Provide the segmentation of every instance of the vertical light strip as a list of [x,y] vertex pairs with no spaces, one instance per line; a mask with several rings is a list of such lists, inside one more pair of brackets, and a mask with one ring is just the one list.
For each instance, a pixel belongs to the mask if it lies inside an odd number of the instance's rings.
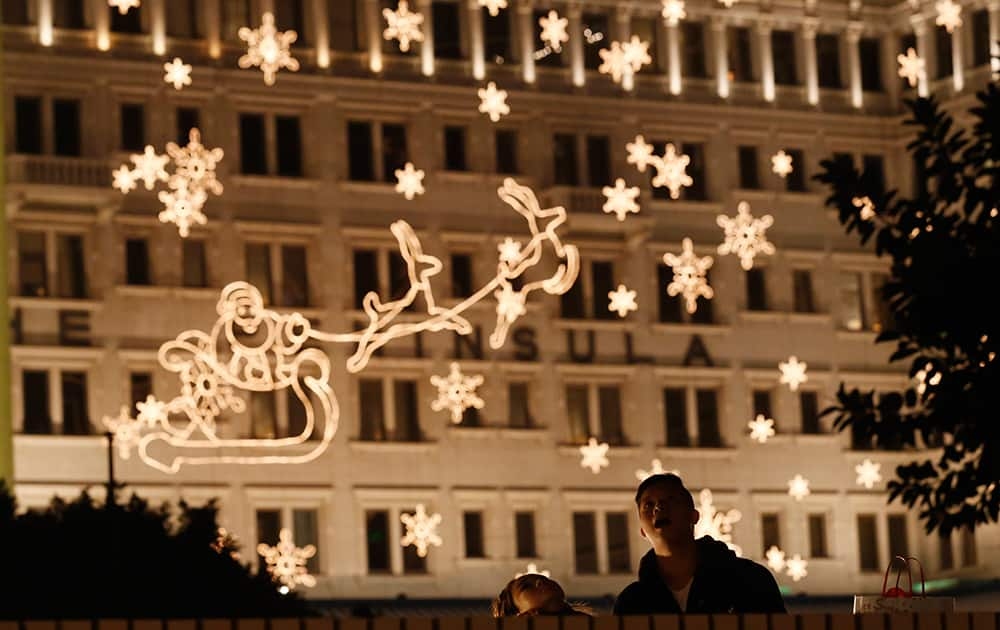
[[1000,73],[1000,1],[995,0],[991,0],[988,5],[989,31],[989,36],[991,56],[991,68],[994,73]]
[[[312,10],[311,12],[315,45],[316,62],[318,67],[323,68],[328,68],[331,62],[330,53],[330,34],[328,28],[328,23],[327,4],[326,0],[310,0]],[[305,27],[309,27],[308,23]]]
[[107,52],[110,48],[110,19],[109,8],[107,4],[107,0],[91,0],[91,10],[94,17],[96,45],[99,50]]
[[38,33],[39,43],[43,46],[51,46],[53,42],[53,23],[52,0],[37,0],[37,11]]
[[720,98],[727,99],[730,95],[729,66],[728,62],[727,39],[727,25],[724,19],[720,17],[713,17],[711,21],[711,25],[715,55],[715,61],[717,85],[717,93]]
[[[863,22],[850,22],[846,32],[848,67],[849,65],[849,82],[850,96],[852,107],[860,109],[863,105],[863,95],[862,74],[859,44],[863,26]],[[881,59],[876,61],[881,64]]]
[[154,54],[163,56],[166,52],[166,18],[164,0],[150,0],[150,13],[151,29],[152,49]]
[[220,0],[205,0],[204,7],[204,17],[206,24],[206,37],[208,44],[209,55],[214,59],[221,57],[222,48],[221,37],[221,21]]
[[379,11],[379,6],[377,0],[365,0],[365,21],[367,26],[368,36],[369,69],[373,72],[378,73],[382,72],[383,68],[382,49],[382,32],[381,23],[382,17]]
[[519,36],[521,47],[521,55],[522,77],[525,83],[534,84],[536,80],[536,72],[534,54],[535,36],[533,20],[533,6],[531,0],[518,0],[517,9]]
[[[631,36],[631,9],[627,6],[620,6],[615,13],[614,39],[621,42],[627,42]],[[634,88],[634,73],[628,70],[624,74],[622,80],[622,88],[626,91],[632,91]],[[651,51],[651,54],[655,55],[657,51]],[[611,46],[609,41],[606,46]]]
[[809,17],[804,20],[801,30],[805,71],[807,103],[815,107],[819,102],[819,93],[817,59],[816,42],[816,34],[818,27],[818,18]]
[[681,95],[682,87],[680,55],[679,28],[679,24],[667,24],[666,28],[668,48],[668,71],[669,93],[673,95]]
[[961,92],[964,88],[964,34],[965,30],[961,25],[951,32],[952,46],[953,84],[955,92]]
[[925,71],[918,81],[918,95],[926,98],[929,94],[929,87],[928,76],[931,72],[934,65],[933,60],[929,56],[930,51],[929,44],[928,30],[925,18],[921,15],[916,15],[911,17],[911,22],[913,26],[916,37],[917,45],[917,54],[925,61]]
[[581,87],[585,86],[584,40],[582,22],[582,10],[578,4],[573,4],[568,7],[568,32],[570,38],[568,44],[570,57],[571,75],[572,84],[576,87]]
[[431,0],[419,0],[419,9],[423,16],[423,21],[421,28],[423,35],[423,40],[420,44],[421,68],[421,73],[428,78],[435,74],[434,37],[433,9]]
[[757,26],[761,73],[761,81],[762,95],[765,101],[772,102],[775,100],[775,90],[773,57],[771,35],[772,27],[769,22],[760,22]]
[[[483,22],[483,10],[479,5],[477,0],[467,0],[469,25],[471,62],[473,77],[477,80],[485,79],[485,60]],[[484,18],[506,20],[508,16],[502,13],[495,18]]]

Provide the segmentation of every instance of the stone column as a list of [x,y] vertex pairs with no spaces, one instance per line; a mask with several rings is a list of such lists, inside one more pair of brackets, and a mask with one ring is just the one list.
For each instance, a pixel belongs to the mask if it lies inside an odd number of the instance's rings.
[[[615,20],[613,28],[614,35],[614,39],[623,43],[628,41],[631,36],[631,21],[632,15],[630,6],[619,6],[615,13]],[[634,72],[628,71],[622,76],[622,88],[627,91],[632,91],[634,88]],[[654,51],[650,51],[651,56],[657,53]],[[611,46],[609,41],[606,46]]]
[[720,17],[713,17],[711,20],[711,26],[715,59],[717,90],[718,97],[725,99],[730,96],[730,87],[726,30],[727,26],[726,21]]
[[36,9],[37,13],[38,33],[38,39],[40,44],[44,46],[51,46],[53,42],[53,19],[52,0],[37,0]]
[[153,53],[157,55],[164,55],[166,52],[166,8],[163,0],[150,0],[149,4],[150,14],[150,28]]
[[863,105],[863,90],[859,43],[863,27],[863,22],[854,21],[849,23],[846,32],[850,100],[853,107],[860,109]]
[[680,58],[680,41],[679,24],[665,23],[668,49],[668,71],[669,93],[673,95],[679,95],[682,90],[681,59]]
[[423,40],[420,44],[421,68],[421,73],[425,76],[429,77],[434,75],[435,71],[434,42],[434,28],[433,21],[432,0],[419,0],[418,4],[419,10],[422,14],[424,19],[421,28],[423,35]]
[[327,11],[327,2],[324,0],[311,0],[310,5],[310,15],[312,22],[317,67],[328,68],[331,62],[330,55],[330,42],[329,23]]
[[[477,0],[468,0],[467,6],[468,10],[469,29],[470,39],[470,52],[472,72],[474,78],[478,80],[484,79],[485,75],[485,55],[482,10]],[[502,14],[495,19],[506,19],[505,15]]]
[[963,26],[959,26],[953,30],[951,34],[952,48],[953,84],[955,92],[959,92],[963,90],[964,86],[964,39],[965,30]]
[[898,109],[900,105],[900,95],[901,87],[898,72],[898,63],[896,57],[898,53],[898,32],[890,31],[882,35],[880,44],[881,64],[881,75],[888,98],[894,110]]
[[925,71],[919,79],[917,88],[919,97],[927,97],[929,94],[929,78],[935,71],[936,62],[931,55],[931,39],[928,32],[928,26],[924,17],[918,14],[911,17],[911,22],[916,36],[917,48],[917,54],[925,63]]
[[90,0],[92,16],[94,14],[94,23],[96,42],[97,48],[102,51],[106,51],[110,49],[110,18],[109,9],[106,0]]
[[221,52],[222,46],[220,0],[204,0],[203,5],[203,15],[205,23],[205,34],[209,49],[209,54],[212,58],[217,59],[221,56]]
[[582,32],[582,10],[579,4],[574,3],[569,6],[567,11],[569,40],[567,44],[569,51],[572,84],[576,87],[581,87],[585,86],[584,39]]
[[816,32],[818,28],[818,18],[812,17],[806,17],[803,22],[801,32],[806,90],[807,102],[814,106],[819,104],[819,91],[816,46]]
[[1000,1],[996,0],[991,0],[988,5],[989,19],[989,34],[991,58],[991,68],[994,73],[1000,73]]
[[378,0],[365,0],[364,6],[365,16],[365,21],[367,29],[369,68],[372,72],[378,73],[383,70],[382,47],[382,38],[381,17]]
[[761,81],[762,95],[765,101],[769,102],[773,102],[775,98],[774,70],[771,37],[772,25],[769,21],[765,20],[757,23],[758,45],[758,49],[760,57]]
[[530,84],[535,83],[536,74],[534,54],[535,50],[534,45],[535,38],[532,0],[519,0],[516,7],[517,15],[517,22],[519,33],[519,40],[521,52],[521,65],[523,82]]

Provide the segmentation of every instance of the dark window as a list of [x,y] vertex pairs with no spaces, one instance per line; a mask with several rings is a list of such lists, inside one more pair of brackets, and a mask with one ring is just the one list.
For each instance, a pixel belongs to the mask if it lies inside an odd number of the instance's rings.
[[300,121],[297,116],[275,116],[275,127],[277,147],[277,172],[278,176],[295,177],[303,176],[302,161],[302,147]]
[[465,558],[483,558],[486,556],[484,546],[483,517],[482,512],[463,512],[463,524],[465,548]]
[[434,56],[443,59],[460,59],[462,56],[460,36],[461,30],[459,11],[460,4],[456,2],[434,2],[432,6],[434,47]]
[[87,374],[82,372],[61,372],[61,383],[63,419],[63,435],[86,435],[90,433],[90,427],[87,390]]
[[770,390],[753,390],[752,394],[753,412],[753,416],[763,415],[766,418],[773,418],[772,411],[771,393]]
[[[167,6],[166,13],[167,23],[166,27],[167,33],[170,37],[193,39],[199,36],[197,13],[197,0],[171,0]],[[285,2],[279,2],[278,7],[282,6]]]
[[64,99],[54,99],[53,104],[53,117],[54,151],[56,155],[67,156],[81,156],[80,102],[76,100]]
[[586,315],[584,302],[585,302],[582,283],[578,280],[564,293],[560,297],[561,317],[565,319],[584,319]]
[[251,437],[257,439],[273,439],[278,437],[276,399],[274,392],[267,392],[251,391],[250,396]]
[[698,429],[698,439],[700,447],[721,447],[722,445],[719,427],[717,392],[711,389],[697,389],[696,394]]
[[592,314],[594,319],[616,319],[617,315],[609,309],[609,293],[615,291],[614,278],[614,270],[613,263],[608,261],[596,261],[591,264],[593,293],[592,298]]
[[445,170],[452,171],[467,171],[466,154],[466,128],[457,126],[446,126],[444,129],[444,144]]
[[[697,310],[689,316],[692,323],[707,324],[713,323],[714,319],[714,301],[706,299],[700,296],[696,300]],[[709,270],[705,275],[706,282],[711,287],[711,273]]]
[[177,143],[183,146],[187,144],[189,140],[189,133],[191,129],[200,127],[200,113],[197,108],[185,107],[178,107],[176,111],[176,133]]
[[375,175],[371,124],[367,122],[349,121],[347,126],[348,144],[349,178],[355,181],[374,181]]
[[[299,436],[304,434],[307,428],[306,404],[310,404],[312,397],[307,394],[305,402],[292,392],[289,393],[286,398],[287,428],[287,436]],[[320,426],[314,425],[311,431],[306,437],[310,440],[319,440],[324,429]]]
[[282,306],[307,306],[309,302],[309,290],[307,256],[306,247],[299,245],[281,245],[282,269]]
[[[222,0],[221,9],[222,35],[224,39],[231,41],[239,41],[238,34],[239,29],[250,24],[251,15],[250,8],[250,0]],[[256,24],[257,18],[254,18]]]
[[595,513],[590,512],[573,512],[574,563],[574,573],[579,574],[594,574],[598,573]]
[[622,429],[621,398],[620,388],[614,385],[598,386],[599,416],[601,433],[600,440],[611,445],[621,445],[625,442]]
[[949,535],[948,537],[938,537],[939,563],[939,569],[943,571],[953,569],[954,567],[954,556],[952,539]]
[[866,190],[871,191],[879,195],[884,194],[886,187],[884,169],[884,158],[880,155],[871,155],[867,154],[862,156],[863,176],[863,185]]
[[46,234],[42,232],[22,232],[18,231],[18,260],[20,295],[28,297],[43,297],[49,295],[48,286],[47,259],[46,248]]
[[774,80],[776,85],[797,85],[795,32],[783,30],[775,30],[771,32],[772,54],[774,73]]
[[768,304],[764,269],[756,267],[746,271],[747,309],[753,311],[764,311],[768,310]]
[[857,532],[859,548],[859,568],[863,571],[872,571],[876,572],[881,570],[881,565],[878,552],[878,547],[876,527],[876,518],[873,514],[857,515]]
[[690,446],[690,439],[687,426],[687,411],[686,390],[682,388],[665,388],[663,392],[664,398],[666,443],[667,447],[685,447]]
[[274,3],[274,10],[276,27],[281,31],[294,30],[297,34],[297,38],[293,45],[299,47],[304,47],[308,45],[308,30],[305,19],[305,13],[304,0],[282,0]]
[[696,78],[706,78],[707,74],[705,62],[706,52],[704,38],[704,26],[702,22],[684,20],[681,24],[683,48],[682,55],[682,76]]
[[774,513],[766,513],[761,515],[762,547],[765,554],[772,546],[781,548],[780,524],[779,514]]
[[894,317],[891,304],[885,295],[885,286],[889,279],[889,275],[882,273],[872,273],[871,278],[873,305],[875,310],[874,317],[871,327],[873,331],[880,332],[886,328],[894,326]]
[[137,403],[146,401],[149,396],[153,394],[153,385],[152,374],[148,372],[132,372],[129,374],[130,400],[133,409]]
[[130,7],[124,15],[117,8],[109,7],[109,11],[111,16],[110,25],[111,31],[119,33],[123,33],[138,34],[142,32],[141,7]]
[[820,424],[818,394],[814,391],[807,390],[799,392],[800,409],[802,422],[802,432],[808,434],[817,434],[822,432]]
[[579,184],[578,176],[576,142],[576,136],[569,134],[555,134],[553,139],[554,177],[556,185],[575,186]]
[[753,82],[752,63],[753,56],[751,42],[751,30],[747,27],[734,27],[729,29],[728,66],[733,81],[740,82]]
[[41,99],[34,97],[15,97],[15,148],[17,153],[30,154],[42,154],[42,134]]
[[57,238],[57,293],[60,297],[81,299],[87,297],[87,285],[82,236],[73,234],[60,234]]
[[483,24],[484,46],[485,58],[487,62],[501,64],[506,62],[511,55],[511,33],[510,22],[512,13],[508,11],[502,11],[495,17],[490,15],[487,8],[483,7],[481,11]]
[[648,51],[652,62],[643,67],[643,71],[653,73],[661,72],[662,68],[660,61],[658,41],[658,36],[660,28],[658,20],[651,18],[632,17],[632,34],[638,36],[641,41],[649,43]]
[[292,527],[293,539],[296,545],[302,547],[309,545],[313,546],[317,551],[306,561],[306,567],[310,574],[316,575],[320,573],[319,533],[318,514],[316,510],[308,509],[292,509]]
[[[30,24],[28,17],[28,7],[27,9],[28,0],[3,0],[0,9],[2,9],[3,24],[21,26]],[[83,3],[79,0],[74,0],[81,4]]]
[[510,382],[508,386],[509,423],[511,427],[520,428],[530,428],[534,424],[531,413],[530,407],[529,384],[525,382]]
[[760,188],[760,183],[757,147],[751,146],[739,146],[738,151],[740,187],[744,189],[754,190]]
[[49,405],[49,385],[48,372],[42,371],[24,370],[22,374],[23,420],[23,434],[52,434],[52,422]]
[[953,72],[953,63],[952,50],[953,36],[943,26],[939,26],[934,29],[935,41],[937,78],[939,79],[951,76]]
[[825,558],[829,557],[827,542],[826,516],[822,514],[810,514],[808,518],[810,549],[810,556],[813,558]]
[[666,265],[658,265],[658,286],[659,306],[658,313],[660,322],[669,323],[678,323],[683,321],[681,301],[679,295],[672,296],[667,293],[667,286],[673,281],[673,271],[671,267]]
[[396,182],[395,170],[403,169],[408,158],[406,134],[406,126],[398,124],[382,124],[382,150],[383,172],[383,181]]
[[364,296],[370,292],[378,293],[377,252],[369,250],[355,250],[353,255],[354,277],[354,309],[362,310]]
[[416,549],[413,545],[409,545],[403,548],[403,570],[404,574],[425,574],[427,571],[426,562],[426,558],[421,558],[417,553]]
[[605,514],[606,521],[608,564],[609,573],[631,573],[629,542],[629,535],[628,518],[626,513],[609,513]]
[[123,104],[120,109],[121,123],[121,150],[142,152],[144,150],[145,140],[144,107],[140,104]]
[[792,170],[785,178],[786,190],[793,192],[804,192],[807,190],[806,185],[807,174],[803,151],[798,149],[785,149],[785,151],[792,159]]
[[699,143],[683,143],[680,148],[681,152],[689,157],[689,163],[685,172],[694,180],[691,185],[682,189],[682,198],[689,200],[707,200],[707,179],[706,160],[704,146]]
[[451,254],[450,262],[452,296],[458,298],[462,298],[470,296],[473,292],[473,282],[472,257],[468,254]]
[[[648,169],[652,195],[652,199],[663,200],[669,200],[670,198],[668,189],[663,185],[656,187],[652,186],[652,181],[656,175],[656,169]],[[654,152],[660,150],[659,147],[664,147],[663,152],[669,141],[653,139],[650,143],[654,148]],[[675,151],[683,153],[683,149],[675,144]],[[689,162],[686,170],[687,174],[691,176],[690,168],[691,166]]]
[[960,534],[962,561],[962,567],[971,567],[978,564],[977,551],[974,531],[969,528],[962,528]]
[[503,174],[517,174],[518,170],[517,132],[513,130],[498,130],[495,132],[496,154],[496,172]]
[[327,8],[327,15],[329,23],[329,43],[334,50],[350,52],[358,51],[360,47],[357,27],[358,3],[363,0],[329,0]]
[[389,291],[391,300],[397,300],[403,297],[410,288],[410,283],[407,264],[401,255],[395,251],[389,252]]
[[989,15],[988,9],[980,9],[973,12],[971,18],[973,47],[972,62],[973,67],[989,64],[991,56],[990,46],[991,42],[990,38]]
[[[256,510],[257,543],[272,546],[276,545],[279,541],[281,526],[281,515],[279,510]],[[266,563],[263,556],[258,556],[258,562],[259,570],[266,570]]]
[[815,40],[818,74],[818,85],[823,88],[842,88],[840,66],[840,45],[838,35],[824,33],[816,35]]
[[860,58],[862,87],[863,91],[876,92],[883,91],[881,71],[881,41],[877,38],[861,38],[859,41],[859,54]]
[[[597,70],[602,63],[600,55],[600,50],[608,45],[606,40],[608,39],[609,32],[607,15],[599,13],[586,13],[582,15],[582,24],[584,39],[584,56],[585,68],[591,70]],[[591,38],[599,33],[604,35],[605,39],[594,43],[589,43],[587,36],[589,32]],[[570,33],[571,39],[580,35],[575,33]]]
[[795,312],[804,313],[810,313],[815,312],[815,308],[813,292],[812,273],[810,269],[794,269],[792,273],[794,300],[793,308]]
[[274,296],[273,280],[271,270],[271,249],[268,243],[247,243],[245,247],[245,263],[247,280],[261,291],[264,304],[274,304]]
[[592,187],[601,187],[611,185],[611,171],[610,142],[608,136],[587,136],[586,140],[588,168],[588,184]]
[[516,558],[534,558],[538,556],[536,546],[535,523],[534,512],[515,512]]
[[[536,65],[544,67],[558,67],[563,65],[563,55],[568,56],[568,50],[567,43],[563,45],[561,54],[554,51],[540,58],[536,58]],[[541,28],[539,21],[543,17],[548,18],[549,9],[536,9],[533,14],[532,23],[535,29],[535,37],[533,41],[540,42]],[[546,44],[545,49],[549,49]]]
[[182,245],[182,285],[186,287],[208,287],[208,277],[205,242],[202,240],[184,239]]
[[245,113],[239,115],[240,131],[241,163],[241,170],[243,174],[267,175],[267,146],[265,132],[265,120],[262,114],[249,114]]
[[143,286],[151,284],[151,273],[147,239],[138,238],[131,238],[126,240],[125,248],[126,264],[126,284]]
[[394,439],[398,441],[411,442],[421,441],[421,434],[418,422],[417,391],[415,381],[397,380],[393,382],[394,387],[395,417]]
[[890,514],[887,521],[888,529],[889,554],[892,558],[898,555],[905,557],[910,556],[909,551],[907,525],[907,517],[903,514]]
[[391,570],[390,561],[389,518],[389,512],[382,510],[374,511],[370,510],[365,512],[366,522],[367,564],[369,573],[386,573]]
[[368,441],[382,441],[386,439],[386,431],[384,413],[383,390],[383,381],[376,379],[359,379],[360,420],[360,439]]
[[589,425],[589,391],[587,385],[575,384],[568,384],[565,389],[566,401],[566,407],[571,439],[575,443],[585,443],[591,435]]

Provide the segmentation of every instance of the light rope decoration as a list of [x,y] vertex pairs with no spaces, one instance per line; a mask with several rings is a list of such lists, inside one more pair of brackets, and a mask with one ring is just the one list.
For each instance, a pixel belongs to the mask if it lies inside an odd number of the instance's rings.
[[[301,313],[282,314],[265,307],[260,290],[246,282],[232,282],[223,289],[216,309],[218,317],[210,331],[187,330],[159,348],[159,364],[178,375],[182,393],[168,402],[151,397],[137,406],[139,414],[133,419],[125,408],[117,417],[104,417],[104,424],[115,434],[120,457],[127,459],[134,447],[143,463],[169,474],[176,474],[183,465],[304,463],[318,458],[332,441],[339,423],[339,404],[330,383],[331,365],[326,353],[306,345],[311,341],[358,344],[356,350],[345,362],[350,374],[364,370],[374,352],[394,339],[424,332],[452,331],[465,336],[474,329],[462,313],[492,294],[496,300],[497,321],[489,342],[492,349],[502,348],[511,325],[524,313],[528,294],[539,289],[551,294],[563,294],[574,284],[580,269],[578,247],[562,243],[557,230],[567,222],[564,207],[541,208],[533,191],[508,178],[498,190],[498,196],[526,220],[531,239],[517,252],[500,253],[495,277],[466,299],[446,309],[438,305],[430,280],[443,269],[440,259],[424,253],[419,238],[407,221],[396,221],[390,226],[407,266],[410,288],[400,299],[383,303],[376,292],[369,292],[362,301],[368,324],[362,329],[344,334],[315,330]],[[279,438],[222,439],[217,433],[216,420],[224,411],[243,412],[245,404],[235,391],[259,392],[289,390],[305,408],[305,423],[300,434]],[[512,282],[540,263],[547,251],[559,261],[552,276],[525,283],[517,290]],[[396,317],[423,296],[428,316],[418,321],[395,322]],[[192,453],[154,457],[153,446],[192,449]],[[285,450],[308,445],[307,451],[293,454],[261,454],[253,449]],[[320,440],[311,440],[319,415],[324,421]]]

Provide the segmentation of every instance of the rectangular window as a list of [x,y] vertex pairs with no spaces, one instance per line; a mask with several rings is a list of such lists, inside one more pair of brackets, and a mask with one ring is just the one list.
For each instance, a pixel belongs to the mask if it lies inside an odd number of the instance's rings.
[[578,176],[576,142],[576,137],[571,134],[555,134],[553,139],[554,179],[556,185],[569,186],[575,186],[579,184]]
[[810,269],[793,269],[793,285],[794,301],[793,308],[795,312],[804,313],[811,313],[815,312],[815,308],[813,292],[812,273]]
[[775,513],[766,513],[761,515],[762,548],[765,554],[771,547],[776,547],[781,548],[780,524],[779,514]]
[[664,398],[666,442],[667,447],[690,447],[690,438],[687,426],[687,412],[686,391],[682,388],[665,388],[663,392]]
[[972,29],[972,66],[976,67],[989,64],[991,57],[990,45],[991,41],[990,37],[989,10],[984,8],[973,12],[971,17]]
[[621,401],[620,387],[615,385],[608,385],[598,387],[599,415],[601,432],[600,440],[611,445],[621,445],[625,443],[622,426]]
[[838,89],[842,87],[840,64],[840,45],[839,38],[836,34],[828,33],[821,33],[816,35],[815,40],[818,75],[818,83],[821,88],[827,88]]
[[651,63],[643,67],[643,71],[653,74],[660,72],[662,69],[658,52],[659,50],[658,42],[659,26],[659,21],[652,18],[633,17],[632,22],[632,34],[639,37],[640,41],[649,43],[648,51],[651,58]]
[[962,528],[960,532],[960,536],[962,556],[962,567],[972,567],[978,564],[977,550],[974,531],[969,528]]
[[794,149],[786,148],[785,151],[792,159],[792,170],[785,178],[786,190],[792,192],[805,192],[807,189],[806,185],[807,179],[807,172],[803,151],[799,149]]
[[17,153],[26,154],[42,154],[42,128],[41,99],[34,97],[20,97],[15,97],[15,149]]
[[417,553],[416,549],[412,544],[403,548],[403,570],[404,574],[427,574],[426,558],[421,558]]
[[306,24],[304,0],[282,0],[274,3],[274,14],[276,27],[279,31],[294,30],[298,36],[293,46],[306,48],[309,44],[308,37],[309,29]]
[[[305,402],[292,392],[285,397],[286,403],[287,427],[287,437],[298,436],[305,434],[307,426],[306,405],[310,403]],[[317,423],[312,430],[306,437],[310,440],[319,440],[323,430],[317,419]],[[313,397],[306,393],[307,400],[311,400]]]
[[764,311],[768,310],[768,304],[764,269],[755,267],[745,272],[746,281],[747,299],[747,309],[751,311]]
[[[583,13],[581,26],[583,30],[584,40],[584,58],[585,68],[589,70],[597,70],[602,63],[599,51],[607,46],[607,39],[610,34],[607,15],[603,13]],[[603,34],[606,39],[592,43],[589,40],[599,33]],[[571,34],[571,38],[579,35]]]
[[573,512],[574,565],[574,573],[579,575],[598,574],[595,514],[591,512]]
[[329,0],[327,10],[330,48],[339,51],[354,52],[359,50],[358,31],[358,4],[361,0]]
[[503,64],[511,57],[511,13],[502,11],[495,17],[490,15],[487,8],[483,7],[481,11],[482,27],[484,38],[484,50],[485,58],[488,63]]
[[55,99],[52,104],[53,112],[54,151],[56,155],[77,157],[82,154],[81,143],[80,108],[80,101],[71,99]]
[[953,66],[952,47],[953,43],[952,36],[942,25],[934,28],[936,59],[937,75],[935,78],[939,79],[949,77],[953,74]]
[[859,331],[865,329],[862,292],[862,273],[850,271],[842,271],[839,275],[839,284],[840,324],[843,329],[854,331]]
[[297,116],[275,116],[275,126],[277,149],[277,175],[285,177],[299,177],[303,175],[302,158],[302,147],[300,121]]
[[672,296],[668,294],[667,288],[673,279],[673,272],[672,268],[666,265],[658,265],[658,294],[659,300],[658,317],[660,322],[665,323],[679,323],[683,321],[681,301],[678,295]]
[[453,2],[433,2],[432,7],[434,46],[434,54],[437,59],[458,59],[462,58],[461,42],[460,38],[461,28],[459,13],[459,3]]
[[142,6],[134,6],[123,15],[117,8],[109,7],[110,18],[110,27],[111,31],[116,33],[137,34],[142,34]]
[[592,315],[594,319],[603,319],[607,320],[616,319],[617,315],[608,308],[609,301],[608,294],[615,290],[614,277],[614,267],[611,261],[594,261],[591,265],[592,293]]
[[251,437],[258,439],[272,439],[278,436],[276,413],[276,399],[273,392],[262,392],[252,391],[250,397]]
[[42,232],[19,232],[17,233],[18,249],[18,269],[20,289],[20,295],[28,297],[44,297],[49,294],[48,287],[47,257],[46,250],[46,234]]
[[265,120],[263,114],[252,114],[244,113],[239,115],[241,159],[241,172],[244,174],[267,175],[267,145],[265,131]]
[[347,126],[348,144],[349,178],[355,181],[374,181],[375,175],[371,124],[367,122],[349,121]]
[[[255,518],[258,544],[262,544],[273,546],[278,544],[281,527],[281,514],[279,510],[267,509],[256,510]],[[263,556],[259,556],[259,570],[266,570],[266,565]]]
[[1,3],[3,23],[8,25],[23,26],[30,24],[27,5],[28,0],[3,0],[2,5]]
[[483,517],[482,512],[468,512],[463,512],[463,525],[465,549],[465,558],[485,558],[483,523]]
[[63,419],[63,435],[87,435],[91,433],[89,417],[87,387],[87,375],[83,372],[61,372],[61,384]]
[[807,390],[799,391],[799,396],[802,425],[802,433],[809,434],[818,434],[822,432],[820,421],[818,394],[816,391]]
[[822,514],[810,514],[808,518],[810,549],[810,556],[813,558],[825,558],[829,557],[827,541],[826,515]]
[[143,238],[131,238],[126,240],[125,246],[126,266],[126,284],[130,285],[147,286],[151,284],[151,276],[150,261],[148,249],[148,241]]
[[872,288],[872,297],[874,309],[874,320],[871,325],[872,330],[876,332],[880,332],[886,328],[894,325],[894,317],[890,301],[885,293],[886,289],[886,285],[889,281],[889,275],[884,273],[872,273],[870,277]]
[[143,152],[145,145],[145,130],[144,107],[140,104],[122,104],[120,108],[120,149],[126,151]]
[[881,570],[878,548],[876,525],[876,518],[873,514],[857,515],[857,531],[859,546],[859,566],[862,571],[872,571],[876,572]]
[[281,245],[282,273],[282,306],[291,306],[302,307],[309,305],[309,287],[307,257],[306,247],[301,245]]
[[409,289],[410,285],[407,265],[401,254],[395,251],[389,253],[389,291],[391,300],[397,300],[403,297]]
[[719,429],[717,394],[715,389],[697,389],[696,396],[699,446],[717,448],[723,446]]
[[797,85],[796,60],[796,45],[794,32],[785,30],[773,30],[771,34],[772,54],[774,74],[774,81],[776,85]]
[[570,438],[573,443],[585,443],[591,435],[589,423],[589,394],[587,385],[575,384],[568,384],[565,390],[567,415],[570,432]]
[[360,439],[367,441],[383,441],[387,439],[384,413],[383,390],[383,382],[378,379],[359,379],[360,423]]
[[153,393],[152,378],[152,374],[148,372],[131,372],[129,375],[129,397],[133,409],[137,403],[145,401]]
[[751,41],[751,30],[747,27],[733,27],[728,30],[729,40],[727,48],[730,73],[732,81],[741,82],[753,82],[752,62],[753,56]]
[[370,292],[378,293],[379,289],[377,266],[377,252],[370,250],[355,250],[353,254],[354,288],[354,309],[362,310],[364,297]]
[[529,384],[525,382],[510,382],[508,385],[508,419],[510,427],[519,428],[531,428],[534,424],[530,408]]
[[870,154],[862,155],[863,183],[866,189],[881,195],[885,192],[886,187],[884,169],[884,159],[882,155]]
[[586,319],[585,300],[582,282],[578,280],[564,293],[560,297],[561,317],[565,319]]
[[683,143],[680,150],[689,157],[689,163],[686,171],[693,181],[691,185],[682,189],[682,198],[688,200],[706,200],[708,191],[707,180],[706,160],[704,146],[699,143]]
[[473,280],[472,257],[468,254],[452,254],[450,258],[451,283],[452,297],[459,298],[464,298],[470,296],[473,292]]
[[393,384],[394,390],[394,420],[395,424],[394,431],[394,440],[404,442],[419,442],[422,438],[418,420],[417,393],[416,382],[408,380],[395,380]]
[[861,71],[862,87],[863,91],[874,92],[881,92],[883,89],[881,71],[881,41],[877,38],[866,38],[862,37],[859,42],[859,53],[861,64]]
[[382,147],[383,181],[396,183],[395,170],[403,169],[408,159],[406,126],[398,124],[382,124]]
[[465,127],[455,126],[446,126],[444,129],[444,146],[445,170],[462,172],[467,170],[466,153],[466,131]]
[[611,185],[611,158],[610,141],[608,136],[595,136],[589,135],[586,139],[588,178],[589,187],[601,187]]
[[610,573],[631,573],[631,568],[629,542],[628,514],[624,513],[606,513],[605,517],[606,521],[608,568]]
[[368,573],[387,573],[391,570],[390,559],[389,514],[386,510],[370,510],[365,512],[366,526],[366,540]]
[[222,0],[221,9],[222,35],[224,39],[231,41],[241,41],[238,37],[238,30],[250,23],[250,0]]
[[245,247],[245,260],[247,280],[260,290],[265,304],[269,305],[274,303],[273,299],[274,293],[273,280],[271,272],[271,249],[269,244],[263,243],[247,243]]
[[682,76],[702,79],[708,77],[705,63],[706,53],[704,37],[704,26],[702,22],[686,20],[681,22],[682,50]]
[[756,190],[760,188],[760,182],[758,156],[758,151],[756,146],[738,146],[738,155],[740,182],[740,188],[750,190]]
[[534,512],[520,511],[515,513],[516,558],[536,558],[538,555],[536,544],[535,523]]
[[49,373],[45,371],[23,370],[22,375],[23,419],[23,427],[22,432],[26,434],[51,434],[53,430],[49,404]]
[[754,417],[762,415],[766,418],[773,418],[772,407],[772,398],[770,390],[759,390],[755,389],[752,393],[752,397],[753,413]]
[[909,556],[908,534],[907,527],[907,517],[903,514],[890,514],[887,522],[888,528],[889,555],[893,557],[899,555],[905,557]]
[[949,535],[948,537],[938,537],[939,565],[939,569],[943,571],[954,569],[954,556],[952,539]]
[[200,126],[200,113],[197,108],[189,107],[178,107],[176,111],[176,142],[182,146],[188,144],[190,130]]
[[502,174],[518,174],[517,132],[512,130],[498,130],[495,132],[496,166],[496,172]]
[[309,573],[315,575],[320,573],[320,560],[319,519],[317,511],[313,509],[292,509],[292,529],[293,539],[297,547],[304,547],[311,544],[317,552],[306,561],[306,567]]
[[204,240],[184,239],[182,243],[182,285],[186,287],[208,287],[208,282],[206,249]]
[[170,37],[179,38],[194,39],[199,37],[196,0],[171,0],[166,11],[167,25],[166,24],[167,33]]

